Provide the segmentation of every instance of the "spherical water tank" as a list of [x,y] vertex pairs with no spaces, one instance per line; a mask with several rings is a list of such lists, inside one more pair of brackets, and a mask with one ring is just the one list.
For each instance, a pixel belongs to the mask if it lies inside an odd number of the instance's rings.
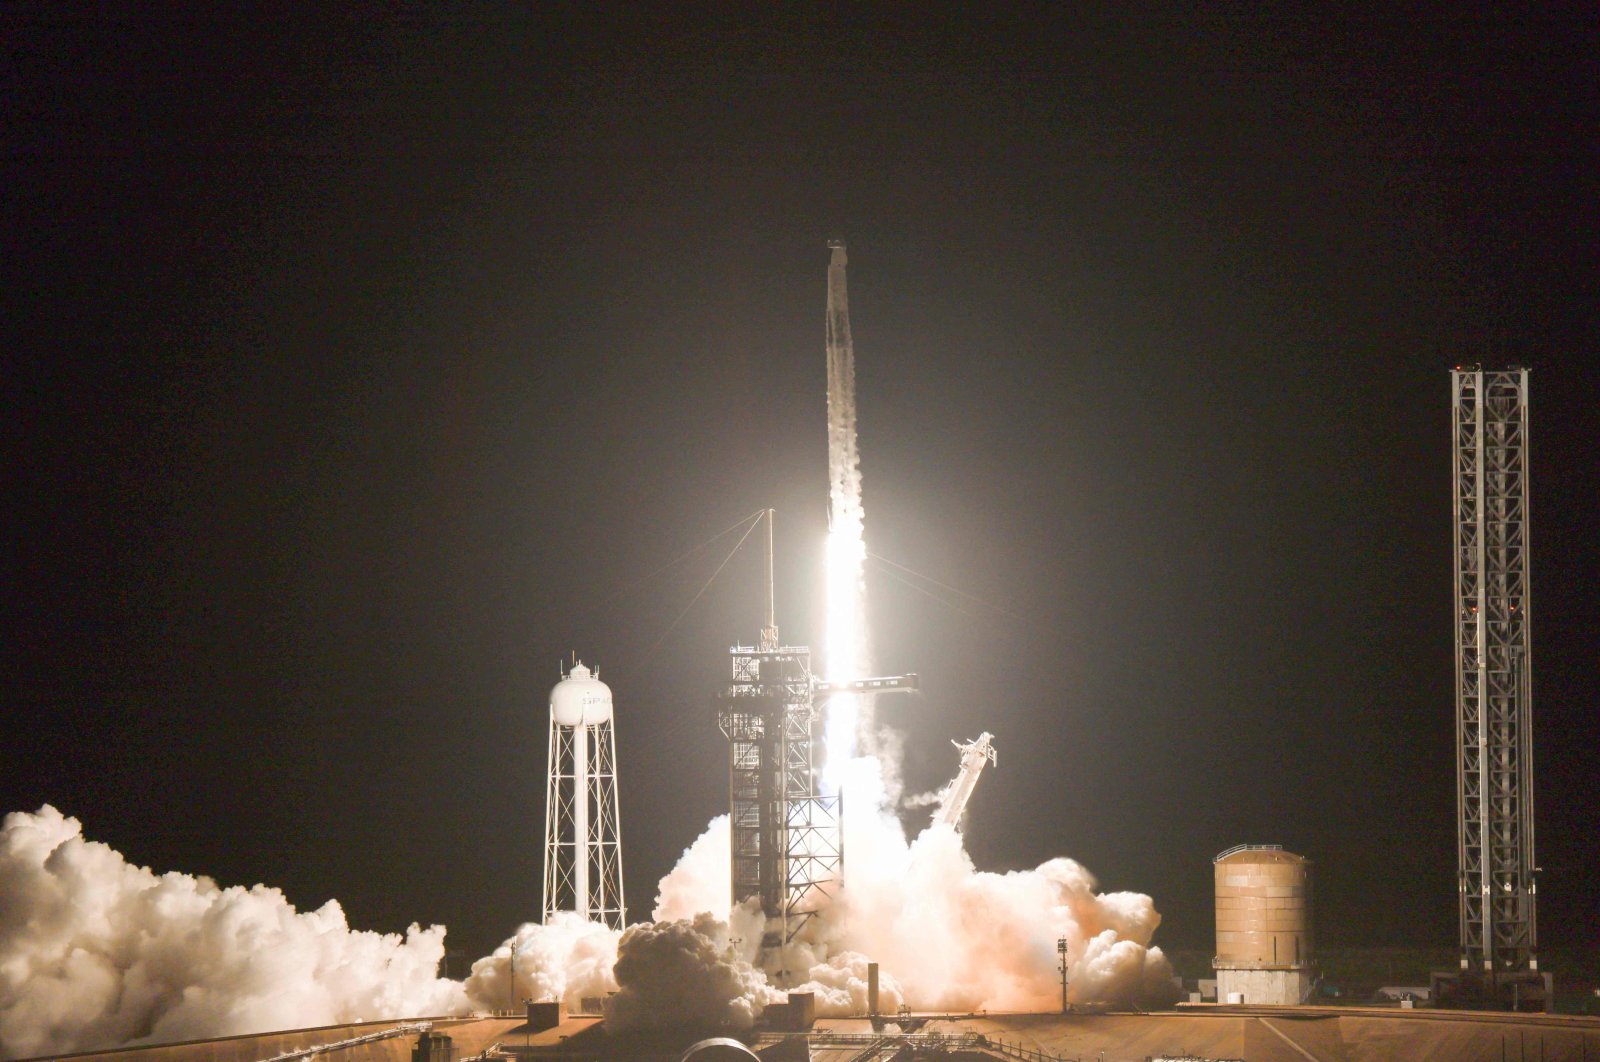
[[594,677],[590,670],[578,662],[571,668],[566,677],[553,688],[550,700],[551,719],[561,726],[592,725],[612,720],[612,692],[607,685]]
[[1240,846],[1223,852],[1214,859],[1216,907],[1216,969],[1285,969],[1311,965],[1310,889],[1310,861],[1276,846]]

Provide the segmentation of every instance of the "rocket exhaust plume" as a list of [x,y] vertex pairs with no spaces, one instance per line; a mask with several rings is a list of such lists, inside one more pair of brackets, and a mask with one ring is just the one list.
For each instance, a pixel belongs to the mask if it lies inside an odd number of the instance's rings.
[[[825,667],[829,681],[846,681],[870,674],[870,655],[867,641],[863,575],[865,557],[864,522],[856,425],[855,373],[846,284],[847,255],[842,239],[832,239],[828,279],[826,334],[828,380],[830,523],[826,551],[826,596]],[[842,771],[855,754],[857,733],[863,725],[870,725],[870,701],[862,695],[839,693],[830,699],[826,724],[827,780],[836,788],[842,781]]]
[[[1069,859],[1054,859],[1031,871],[997,875],[975,870],[951,821],[937,822],[908,843],[897,813],[898,769],[897,742],[874,740],[874,755],[857,757],[857,737],[875,738],[870,699],[836,692],[830,699],[826,725],[828,782],[852,795],[845,804],[844,849],[852,853],[848,886],[804,935],[781,967],[804,970],[810,959],[821,1013],[845,1002],[826,988],[865,951],[901,980],[890,988],[916,1008],[1046,1008],[1054,991],[1055,943],[1067,939],[1074,1001],[1104,1001],[1160,998],[1171,970],[1159,948],[1148,947],[1160,919],[1148,897],[1134,893],[1097,894],[1089,872]],[[864,513],[857,435],[854,355],[849,321],[844,243],[831,239],[827,308],[830,524],[826,555],[826,667],[829,681],[840,682],[872,674],[864,589]],[[951,783],[953,801],[969,772]]]

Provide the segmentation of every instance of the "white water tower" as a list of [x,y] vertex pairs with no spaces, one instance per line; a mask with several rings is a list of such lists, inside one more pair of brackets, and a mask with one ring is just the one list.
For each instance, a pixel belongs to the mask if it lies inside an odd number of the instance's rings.
[[568,911],[618,930],[624,928],[625,917],[611,689],[577,661],[551,692],[544,863],[544,922],[549,923],[556,912]]

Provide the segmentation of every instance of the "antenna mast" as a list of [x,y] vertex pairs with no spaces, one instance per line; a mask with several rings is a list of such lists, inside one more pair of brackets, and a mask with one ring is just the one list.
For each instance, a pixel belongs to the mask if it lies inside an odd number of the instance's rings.
[[775,509],[769,507],[765,512],[767,533],[766,552],[766,570],[767,600],[766,621],[760,633],[759,648],[763,651],[771,651],[777,649],[779,637],[775,616],[775,554],[774,531]]

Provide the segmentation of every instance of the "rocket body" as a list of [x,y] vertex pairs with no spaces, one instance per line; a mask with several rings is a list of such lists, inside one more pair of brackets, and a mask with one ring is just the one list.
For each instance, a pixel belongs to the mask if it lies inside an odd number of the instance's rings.
[[[826,334],[827,359],[830,522],[826,553],[826,624],[824,672],[829,681],[846,682],[871,674],[866,618],[863,571],[866,554],[863,531],[864,523],[857,436],[854,358],[849,318],[846,276],[847,256],[843,241],[833,239],[828,274]],[[837,786],[842,780],[841,770],[855,755],[858,730],[871,709],[870,696],[840,692],[829,699],[826,723],[827,759],[825,778]]]

